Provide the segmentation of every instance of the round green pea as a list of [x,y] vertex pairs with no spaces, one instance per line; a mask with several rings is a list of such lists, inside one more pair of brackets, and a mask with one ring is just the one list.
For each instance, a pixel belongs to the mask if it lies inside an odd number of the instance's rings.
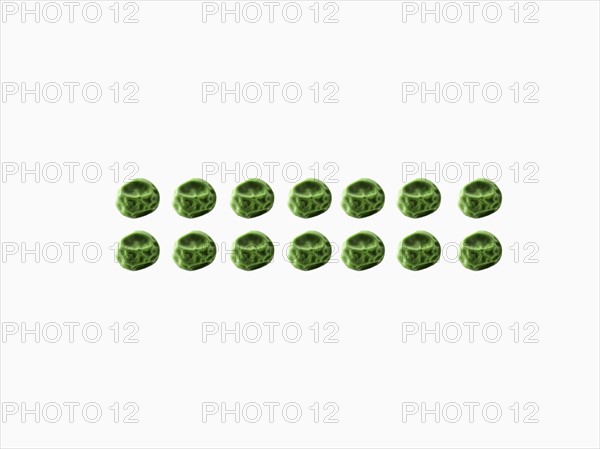
[[118,263],[124,268],[128,270],[135,271],[141,270],[154,264],[159,259],[160,249],[157,240],[149,233],[142,231],[137,231],[123,238],[118,245],[117,258]]
[[236,214],[244,218],[253,218],[265,214],[273,207],[274,201],[274,193],[270,186],[265,182],[260,179],[254,178],[245,181],[237,185],[232,195],[231,206]]
[[367,231],[362,231],[347,239],[342,248],[342,260],[348,268],[358,271],[366,270],[376,266],[383,260],[385,253],[385,248],[381,239],[374,233]]
[[246,271],[252,271],[264,267],[272,261],[274,256],[274,245],[268,236],[258,231],[251,231],[235,239],[233,246],[231,258],[234,264],[239,268]]
[[484,231],[478,231],[464,239],[461,246],[459,259],[463,266],[468,269],[475,271],[483,270],[493,266],[500,261],[502,253],[502,247],[500,241],[491,233]]
[[314,231],[308,231],[298,236],[293,240],[291,245],[288,250],[288,258],[294,267],[300,270],[305,271],[313,270],[324,265],[330,260],[332,252],[332,247],[328,239],[321,233]]
[[431,214],[437,210],[441,203],[441,194],[437,186],[432,182],[424,178],[422,179],[416,179],[406,184],[402,187],[398,202],[398,206],[401,212],[406,216],[412,218],[420,218]]
[[415,271],[423,270],[435,264],[439,261],[441,254],[441,246],[437,239],[430,233],[423,231],[417,231],[403,239],[400,245],[398,255],[398,259],[402,266],[410,270]]
[[459,206],[462,212],[467,216],[473,218],[481,218],[494,213],[500,208],[502,201],[502,194],[497,185],[493,182],[484,178],[480,178],[471,182],[464,186],[460,193]]
[[216,192],[208,182],[202,179],[194,178],[180,185],[177,189],[174,196],[173,205],[178,214],[186,218],[195,218],[206,214],[213,210],[216,204],[217,198]]
[[375,181],[365,178],[357,181],[347,186],[343,193],[342,206],[345,212],[350,216],[354,218],[364,218],[372,215],[380,211],[383,207],[385,200],[385,195],[383,189]]
[[148,215],[158,208],[160,198],[159,191],[151,182],[143,178],[139,178],[128,182],[121,187],[118,192],[116,205],[121,214],[129,218],[139,218]]
[[328,210],[331,204],[332,198],[331,192],[325,183],[316,179],[307,179],[296,184],[290,192],[288,206],[295,215],[302,218],[310,218],[321,214]]
[[173,255],[173,259],[178,266],[184,270],[193,271],[203,268],[211,264],[214,260],[216,256],[217,248],[210,236],[203,232],[199,231],[193,231],[178,239],[176,243]]

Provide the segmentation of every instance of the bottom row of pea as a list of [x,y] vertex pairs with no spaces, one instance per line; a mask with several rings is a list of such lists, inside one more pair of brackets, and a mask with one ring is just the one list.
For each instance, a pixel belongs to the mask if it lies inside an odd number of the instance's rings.
[[[324,265],[330,260],[332,253],[332,245],[324,235],[315,231],[309,231],[297,237],[290,243],[287,253],[288,259],[295,268],[304,271],[314,270]],[[345,265],[352,270],[361,271],[375,267],[384,259],[385,247],[381,239],[374,232],[362,231],[347,239],[343,245],[341,258]],[[418,231],[402,239],[397,256],[402,266],[415,272],[430,267],[439,261],[441,254],[441,245],[431,233]],[[232,261],[239,268],[246,271],[256,270],[269,264],[273,259],[275,250],[273,242],[263,232],[251,231],[235,240],[231,254]],[[498,263],[502,254],[502,247],[498,239],[491,233],[484,231],[478,231],[464,239],[460,247],[459,259],[464,267],[476,271],[484,270]],[[177,265],[184,270],[193,271],[206,267],[214,261],[217,251],[215,243],[205,232],[193,231],[179,239],[175,246],[173,258]],[[160,249],[157,240],[147,232],[137,231],[122,239],[118,246],[117,259],[122,268],[134,271],[146,268],[154,264],[159,258]]]

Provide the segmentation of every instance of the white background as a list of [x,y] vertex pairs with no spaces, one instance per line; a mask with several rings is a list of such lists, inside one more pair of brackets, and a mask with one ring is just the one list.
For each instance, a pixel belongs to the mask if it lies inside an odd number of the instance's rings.
[[[98,103],[39,100],[9,96],[1,105],[1,145],[3,172],[14,167],[80,162],[70,183],[67,174],[53,184],[46,175],[8,176],[1,185],[1,241],[20,244],[80,242],[72,264],[66,251],[57,262],[3,253],[1,289],[2,323],[99,323],[104,333],[98,344],[87,343],[77,331],[75,343],[26,340],[2,332],[1,403],[100,403],[104,417],[92,425],[77,412],[74,423],[3,415],[1,447],[55,448],[282,447],[589,447],[599,446],[598,169],[599,3],[538,1],[537,23],[514,23],[511,2],[501,2],[502,19],[490,24],[477,8],[473,22],[402,16],[403,2],[338,1],[337,23],[314,23],[309,1],[302,4],[303,18],[290,24],[278,13],[273,23],[202,19],[202,2],[138,1],[137,23],[114,23],[110,3],[101,2],[104,17],[93,25],[76,13],[74,23],[3,17],[1,36],[1,78],[3,83],[98,82],[104,95]],[[464,217],[456,205],[460,189],[470,178],[466,167],[458,180],[439,179],[443,206],[434,214],[417,221],[402,216],[395,204],[407,162],[426,163],[428,168],[473,162],[501,167],[502,208],[481,221]],[[179,217],[170,205],[174,188],[191,177],[201,177],[207,161],[233,168],[279,161],[272,184],[277,199],[271,213],[249,221],[236,216],[228,205],[236,175],[207,177],[219,195],[216,209],[195,221]],[[399,240],[418,229],[430,231],[444,246],[482,228],[494,233],[503,243],[504,257],[496,267],[476,273],[446,259],[424,272],[407,272],[395,259]],[[362,228],[376,232],[386,244],[386,259],[373,270],[354,273],[337,260],[314,272],[300,272],[285,261],[281,246],[309,228],[320,231],[337,245]],[[211,266],[196,272],[181,271],[170,258],[175,239],[197,228],[228,248],[236,237],[250,229],[260,229],[280,244],[273,264],[254,272],[242,272],[222,252]],[[315,175],[309,167],[319,164],[323,179],[328,161],[340,169],[327,180],[335,199],[328,213],[306,221],[292,215],[285,205],[295,171],[282,172],[284,163],[299,164],[303,179]],[[126,170],[115,183],[110,165],[138,164],[137,176],[154,181],[163,198],[157,212],[134,221],[120,215],[113,202]],[[304,333],[299,343],[287,343],[278,332],[275,343],[222,342],[215,336],[202,343],[202,322],[269,322],[298,322]],[[298,82],[304,88],[301,101],[291,104],[278,95],[273,102],[202,100],[202,82]],[[202,421],[202,402],[261,402],[300,403],[304,417],[294,425],[282,420],[280,408],[274,423],[222,422],[217,415]],[[418,335],[402,342],[402,323],[497,322],[504,332],[498,344],[485,342],[478,327],[475,342],[421,342]],[[504,96],[494,104],[477,94],[473,102],[421,101],[418,95],[402,102],[402,83],[471,82],[501,84]],[[502,407],[503,418],[493,425],[482,418],[480,406],[472,424],[465,415],[457,424],[412,416],[403,422],[401,404],[405,403],[496,402]],[[161,259],[146,271],[128,272],[114,262],[111,244],[138,228],[154,234],[161,246]],[[339,205],[344,186],[361,177],[374,178],[385,189],[387,200],[382,212],[360,221],[346,216]],[[112,343],[112,323],[137,322],[139,344]],[[314,103],[309,87],[316,82],[338,84],[337,104]],[[108,87],[116,83],[136,82],[138,104],[115,103]],[[338,344],[313,343],[309,325],[336,322]],[[138,403],[137,424],[113,423],[111,404]],[[514,343],[511,324],[536,322],[538,344]],[[311,404],[336,402],[338,423],[313,423]],[[537,103],[514,102],[511,84],[537,83]],[[514,422],[511,404],[537,403],[536,423]],[[85,262],[80,247],[94,241],[104,250],[98,263]],[[103,169],[99,182],[86,182],[80,168],[94,162]],[[537,245],[536,263],[523,263],[527,241]],[[523,182],[527,162],[537,164],[536,183]],[[521,248],[518,263],[510,247],[517,241]],[[521,166],[520,180],[509,166]]]

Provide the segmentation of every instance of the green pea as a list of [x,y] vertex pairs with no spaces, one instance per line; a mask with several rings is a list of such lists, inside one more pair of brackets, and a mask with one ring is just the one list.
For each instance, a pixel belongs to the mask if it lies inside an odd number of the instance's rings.
[[158,208],[160,196],[157,188],[150,181],[140,178],[131,181],[123,185],[118,192],[116,205],[121,214],[129,218],[139,218],[148,215]]
[[173,205],[178,214],[186,218],[195,218],[206,214],[213,210],[216,204],[217,198],[216,192],[210,184],[205,180],[194,178],[180,185],[177,189],[174,196]]
[[403,267],[413,271],[417,271],[425,269],[435,264],[439,261],[441,254],[441,247],[437,239],[430,233],[423,231],[417,231],[403,239],[400,245],[398,255],[398,259]]
[[385,201],[385,195],[383,189],[374,180],[363,178],[347,186],[343,193],[342,206],[345,212],[350,216],[354,218],[364,218],[373,215],[381,210]]
[[231,206],[236,214],[244,218],[253,218],[264,214],[272,208],[274,203],[274,193],[270,186],[265,182],[256,178],[252,178],[237,185],[233,193],[231,202]]
[[347,239],[343,246],[342,253],[342,260],[347,267],[354,270],[361,271],[369,269],[376,266],[383,260],[385,253],[385,248],[381,239],[374,233],[367,231],[362,231]]
[[502,201],[502,194],[497,185],[493,182],[484,178],[480,178],[464,186],[460,193],[459,206],[462,212],[467,216],[473,218],[481,218],[489,215],[495,212],[500,208]]
[[135,271],[141,270],[152,265],[158,260],[160,251],[159,245],[155,238],[149,233],[142,231],[136,231],[122,239],[118,245],[117,258],[118,263],[124,268],[128,270]]
[[315,231],[309,231],[298,236],[293,240],[291,245],[288,250],[288,258],[294,267],[300,270],[307,271],[316,269],[324,265],[330,260],[332,252],[332,247],[328,239],[320,233]]
[[215,260],[217,248],[211,237],[205,233],[200,231],[193,231],[178,239],[176,243],[173,255],[173,259],[178,266],[184,270],[193,271],[203,268],[211,264]]
[[484,231],[478,231],[464,239],[461,246],[459,259],[463,266],[471,270],[478,271],[486,269],[498,263],[501,258],[502,252],[502,247],[499,240],[491,233]]
[[303,218],[310,218],[321,214],[328,210],[331,204],[332,196],[330,191],[326,184],[319,180],[315,179],[307,179],[295,185],[290,192],[288,204],[291,211],[297,216]]
[[264,267],[272,261],[274,256],[274,245],[268,236],[258,231],[251,231],[237,238],[233,245],[232,253],[231,257],[234,264],[239,268],[246,271],[252,271]]
[[431,214],[437,210],[441,203],[441,193],[434,183],[426,179],[415,179],[402,187],[398,202],[398,207],[405,216],[412,218],[420,218]]

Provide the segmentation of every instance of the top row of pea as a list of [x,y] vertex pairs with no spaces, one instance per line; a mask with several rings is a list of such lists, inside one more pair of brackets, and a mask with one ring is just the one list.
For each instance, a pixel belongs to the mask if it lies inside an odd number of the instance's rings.
[[[244,218],[253,218],[267,213],[273,206],[275,197],[272,188],[264,181],[256,178],[247,180],[237,185],[233,192],[231,206],[236,214]],[[441,193],[434,183],[426,179],[416,179],[402,186],[397,204],[401,212],[406,216],[412,218],[420,218],[431,214],[437,210],[441,203]],[[326,184],[316,179],[307,179],[294,185],[289,195],[288,206],[295,215],[302,218],[310,218],[322,214],[330,208],[332,195]],[[462,188],[458,204],[462,212],[468,217],[481,218],[496,212],[500,207],[503,195],[497,185],[489,180],[481,178],[469,183]],[[174,195],[173,205],[178,214],[187,218],[195,218],[207,214],[215,207],[217,198],[216,192],[207,181],[200,179],[191,179],[178,187]],[[342,208],[350,216],[356,218],[364,218],[379,212],[383,207],[385,200],[384,191],[378,183],[370,179],[363,178],[347,186],[343,193]],[[149,214],[157,209],[160,199],[158,189],[148,180],[142,178],[132,180],[121,187],[118,193],[117,207],[124,216],[131,218],[138,218]]]

